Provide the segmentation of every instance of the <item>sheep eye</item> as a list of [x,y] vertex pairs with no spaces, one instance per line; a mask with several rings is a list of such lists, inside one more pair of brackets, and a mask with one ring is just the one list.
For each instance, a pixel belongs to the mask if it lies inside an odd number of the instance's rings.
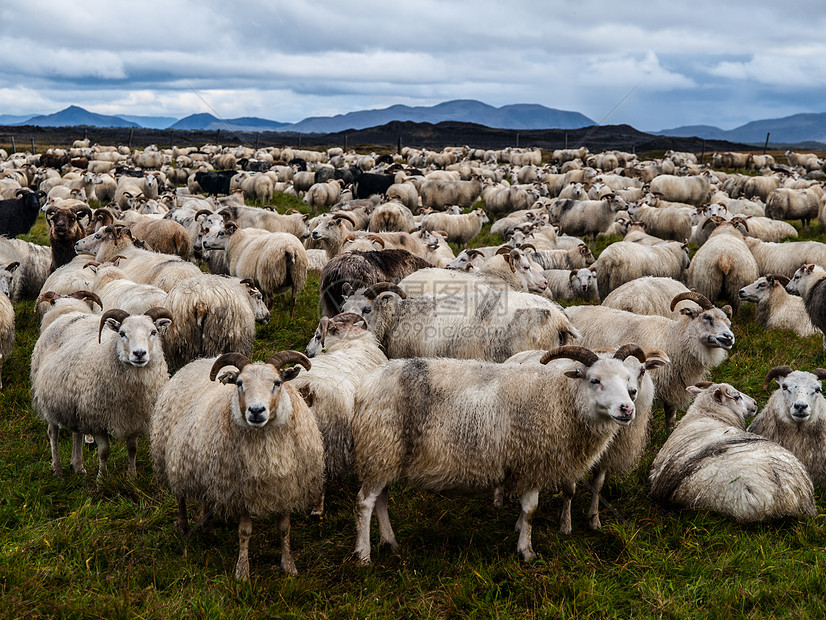
[[369,306],[365,306],[363,309],[363,313],[365,314],[369,314],[371,312],[372,308]]
[[739,394],[734,397],[735,402],[736,401],[740,401],[741,400],[741,396]]
[[150,333],[151,336],[153,336],[157,335],[158,331],[153,329]]
[[591,379],[590,382],[591,384],[596,385],[600,384],[601,383],[599,379]]
[[788,386],[785,384],[784,383],[781,387],[783,390],[788,391]]
[[821,393],[822,389],[820,387],[816,387],[818,388],[815,388],[815,393]]
[[279,380],[275,380],[273,384],[273,389],[278,389],[282,384],[283,383]]

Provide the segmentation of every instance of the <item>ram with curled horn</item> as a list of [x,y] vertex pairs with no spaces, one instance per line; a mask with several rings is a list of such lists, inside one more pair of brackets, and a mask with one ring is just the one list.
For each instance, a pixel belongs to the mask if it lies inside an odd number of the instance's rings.
[[684,307],[672,318],[661,316],[646,316],[602,306],[582,306],[567,308],[566,314],[583,335],[581,345],[589,347],[618,347],[630,342],[635,342],[645,349],[660,349],[670,359],[670,363],[653,376],[657,399],[665,406],[666,426],[670,431],[676,422],[677,410],[688,406],[692,400],[686,388],[705,378],[710,369],[722,363],[735,343],[735,337],[731,329],[730,308],[716,308],[708,298],[698,292],[688,291],[674,296],[670,305],[673,311],[681,302],[692,301],[691,306]]

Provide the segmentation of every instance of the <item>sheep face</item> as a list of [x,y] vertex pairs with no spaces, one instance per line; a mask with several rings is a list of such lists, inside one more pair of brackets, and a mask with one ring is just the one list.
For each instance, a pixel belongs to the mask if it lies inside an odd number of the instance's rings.
[[218,378],[222,383],[234,383],[236,387],[231,406],[234,423],[243,428],[260,428],[271,422],[281,426],[288,421],[292,411],[289,395],[282,390],[283,383],[297,376],[299,370],[297,367],[284,370],[280,370],[267,363],[249,363],[240,371],[227,370]]
[[11,285],[14,276],[13,274],[19,265],[19,262],[13,262],[0,270],[0,293],[4,294],[6,297],[10,297]]
[[578,270],[572,270],[570,275],[571,287],[577,295],[586,295],[597,290],[597,278],[596,271],[590,268],[582,268]]
[[201,245],[204,250],[225,250],[228,246],[233,233],[237,230],[237,226],[232,221],[218,230],[208,237],[202,239]]
[[98,230],[94,233],[83,238],[76,242],[74,248],[77,253],[96,254],[100,248],[105,242],[113,240],[115,237],[114,229],[109,225]]
[[305,351],[306,355],[311,358],[316,356],[335,344],[360,338],[367,332],[367,323],[363,317],[352,313],[341,313],[329,319],[325,317],[321,320]]
[[822,268],[813,264],[805,264],[796,270],[786,288],[787,292],[800,296],[804,296],[809,287],[818,279],[826,275],[826,271]]
[[474,250],[469,251],[463,250],[459,255],[445,266],[446,269],[450,269],[462,271],[476,271],[480,262],[484,260],[484,256],[481,252]]
[[622,360],[610,358],[608,359],[599,359],[589,366],[581,365],[564,373],[568,378],[581,381],[590,406],[590,414],[594,421],[608,417],[621,426],[626,426],[633,421],[635,414],[634,400],[637,394],[640,376],[638,372],[632,373]]
[[541,270],[535,263],[528,258],[526,254],[514,248],[509,254],[503,255],[513,271],[524,281],[528,291],[540,293],[544,292],[548,283]]
[[119,338],[117,353],[120,362],[141,368],[148,365],[152,360],[153,356],[159,353],[162,355],[162,347],[160,339],[160,332],[164,331],[172,322],[169,318],[161,317],[153,321],[151,317],[144,315],[127,316],[121,321],[114,317],[105,318],[105,326],[115,332]]
[[781,393],[784,405],[783,412],[787,415],[789,420],[799,423],[809,420],[819,403],[823,401],[821,381],[817,376],[811,373],[802,371],[794,371],[789,374],[775,379],[781,389]]
[[772,291],[774,283],[769,281],[764,275],[751,284],[743,288],[738,291],[738,297],[743,301],[758,303],[768,299]]
[[710,349],[720,348],[728,351],[734,346],[735,338],[731,330],[731,321],[724,311],[715,307],[710,309],[702,310],[695,308],[685,308],[681,309],[682,318],[686,323],[684,328],[689,339],[698,340],[701,344]]
[[734,414],[742,421],[747,417],[754,416],[757,411],[756,401],[749,396],[737,390],[728,384],[714,384],[705,389],[695,386],[689,386],[686,390],[690,393],[698,396],[697,400],[709,398],[713,400],[715,407],[721,407],[730,411]]

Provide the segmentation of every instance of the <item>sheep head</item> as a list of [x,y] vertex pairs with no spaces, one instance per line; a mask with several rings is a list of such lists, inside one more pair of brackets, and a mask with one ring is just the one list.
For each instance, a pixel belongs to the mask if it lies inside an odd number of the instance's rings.
[[163,356],[160,339],[160,335],[172,322],[172,315],[167,309],[159,307],[149,308],[143,315],[131,315],[122,309],[112,309],[105,312],[101,315],[98,338],[100,343],[104,326],[118,335],[117,354],[120,362],[140,368],[147,366],[160,351],[161,360]]
[[234,421],[240,426],[258,428],[263,427],[272,419],[275,425],[285,424],[292,412],[292,402],[289,394],[284,392],[282,388],[283,384],[297,376],[300,371],[300,367],[282,368],[288,364],[297,363],[309,370],[311,366],[309,359],[298,351],[283,351],[273,355],[265,362],[252,362],[242,353],[226,353],[217,358],[213,364],[210,373],[210,379],[214,381],[222,369],[228,366],[234,366],[238,371],[230,370],[220,375],[219,380],[225,384],[233,383],[236,387],[231,406]]

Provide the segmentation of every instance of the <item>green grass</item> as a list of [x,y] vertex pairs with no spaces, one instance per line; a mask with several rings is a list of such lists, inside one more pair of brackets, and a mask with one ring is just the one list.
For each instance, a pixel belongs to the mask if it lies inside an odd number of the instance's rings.
[[[280,570],[277,526],[274,519],[254,520],[250,562],[252,577],[248,585],[233,579],[238,544],[236,523],[220,523],[213,534],[198,530],[183,538],[173,527],[176,509],[172,496],[154,480],[145,439],[139,444],[137,480],[125,479],[126,453],[123,442],[113,441],[109,480],[97,487],[93,476],[56,479],[51,475],[45,425],[31,414],[29,356],[37,337],[38,321],[32,301],[16,304],[17,344],[5,367],[0,408],[0,617],[180,618],[185,617],[468,617],[817,617],[826,614],[825,556],[826,524],[824,517],[742,526],[715,514],[675,510],[649,500],[646,471],[665,438],[662,409],[655,408],[652,443],[639,467],[629,477],[605,484],[601,532],[588,532],[583,515],[589,498],[584,484],[574,500],[572,536],[557,534],[560,497],[543,494],[532,534],[539,560],[528,566],[518,560],[514,527],[519,510],[513,501],[496,510],[489,494],[447,497],[396,486],[390,492],[390,513],[402,550],[397,556],[378,550],[371,568],[358,567],[350,556],[355,534],[354,501],[357,486],[354,481],[329,489],[327,515],[318,523],[302,515],[294,515],[292,537],[299,577],[287,577]],[[803,370],[826,365],[819,337],[800,339],[786,332],[766,332],[753,322],[753,309],[746,305],[732,325],[737,341],[728,360],[713,372],[713,380],[730,382],[765,403],[769,393],[761,390],[762,379],[770,368],[784,363]],[[271,324],[260,328],[252,357],[259,360],[285,347],[302,350],[316,326],[319,281],[312,277],[291,320],[277,300]],[[86,448],[86,466],[95,474],[95,449]],[[60,442],[65,464],[69,458],[69,436]],[[44,241],[41,220],[29,236]],[[824,240],[818,224],[806,236]],[[817,491],[818,505],[826,507],[826,492]]]

